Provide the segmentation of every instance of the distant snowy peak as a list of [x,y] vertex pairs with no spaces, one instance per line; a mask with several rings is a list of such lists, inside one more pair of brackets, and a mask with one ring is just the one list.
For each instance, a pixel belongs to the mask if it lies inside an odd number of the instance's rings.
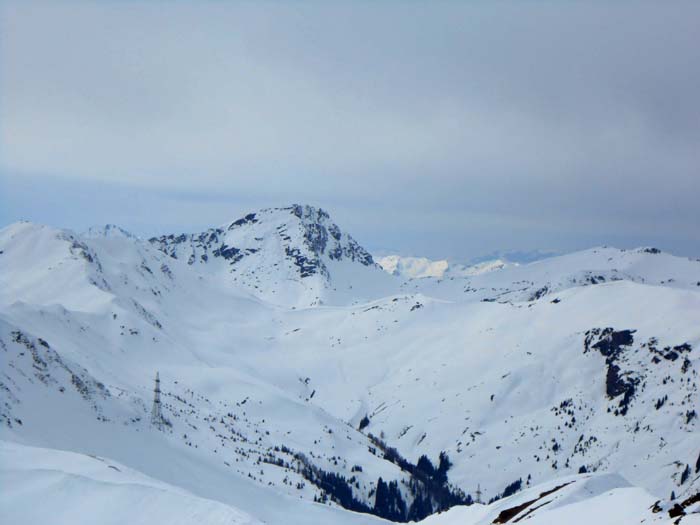
[[212,258],[224,259],[232,266],[255,254],[280,247],[282,252],[271,255],[282,255],[293,262],[301,278],[319,274],[328,277],[327,262],[347,260],[367,266],[375,265],[372,256],[349,235],[345,233],[333,222],[326,211],[309,206],[294,205],[286,208],[270,208],[251,213],[227,225],[196,234],[166,235],[149,240],[161,250],[174,258],[186,258],[188,264],[207,263]]
[[378,264],[386,271],[393,275],[405,278],[417,278],[432,277],[441,278],[450,266],[447,260],[432,260],[421,257],[406,257],[398,255],[389,255],[377,259]]
[[251,213],[230,223],[195,234],[166,235],[150,239],[151,243],[167,255],[193,265],[233,275],[233,281],[259,297],[279,303],[294,304],[300,296],[302,304],[319,304],[327,298],[323,289],[334,290],[340,287],[350,289],[356,284],[361,289],[363,284],[377,279],[376,274],[386,275],[374,261],[370,253],[333,222],[326,211],[311,206],[294,205],[284,208],[270,208]]
[[462,276],[473,276],[491,272],[509,267],[519,266],[519,263],[512,262],[500,259],[483,261],[479,263],[466,266],[460,266]]
[[107,238],[122,237],[130,239],[137,239],[137,237],[123,228],[113,224],[107,224],[103,226],[94,226],[89,228],[82,236],[86,238]]
[[448,277],[467,277],[502,269],[513,264],[499,259],[486,261],[469,266],[451,263],[447,260],[432,260],[422,257],[406,257],[398,255],[389,255],[377,259],[378,264],[388,273],[406,279],[435,278],[441,279]]
[[525,251],[519,250],[500,250],[471,260],[468,264],[470,266],[486,263],[496,260],[500,260],[515,264],[527,264],[541,260],[550,258],[562,255],[562,252],[547,250],[529,250]]

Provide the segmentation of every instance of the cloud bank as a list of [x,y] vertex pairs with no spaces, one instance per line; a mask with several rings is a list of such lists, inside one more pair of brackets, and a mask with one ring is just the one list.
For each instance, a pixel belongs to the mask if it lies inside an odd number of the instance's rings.
[[118,222],[145,233],[226,221],[254,207],[302,201],[324,206],[366,245],[415,254],[464,258],[499,249],[544,248],[566,250],[606,243],[621,245],[654,244],[687,255],[700,255],[700,67],[700,40],[697,34],[700,4],[627,2],[319,3],[122,2],[24,3],[4,2],[0,7],[0,201],[2,224],[24,217],[78,229],[94,222]]

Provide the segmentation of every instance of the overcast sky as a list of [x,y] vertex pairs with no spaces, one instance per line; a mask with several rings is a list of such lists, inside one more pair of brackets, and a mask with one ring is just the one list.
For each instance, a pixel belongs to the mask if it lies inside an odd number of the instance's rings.
[[626,247],[652,245],[683,255],[700,256],[700,2],[516,2],[134,2],[0,2],[0,226],[22,219],[80,230],[94,224],[116,223],[141,235],[198,230],[230,221],[256,208],[301,202],[321,206],[370,250],[465,260],[501,249],[570,250],[604,244]]

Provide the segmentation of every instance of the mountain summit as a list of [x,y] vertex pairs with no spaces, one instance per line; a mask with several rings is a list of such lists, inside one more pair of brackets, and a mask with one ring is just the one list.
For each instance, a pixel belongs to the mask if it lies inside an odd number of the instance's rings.
[[[377,289],[388,292],[394,284],[374,261],[371,254],[333,222],[325,210],[310,206],[296,204],[285,208],[268,208],[252,213],[225,225],[194,234],[172,234],[150,239],[151,244],[170,256],[206,270],[225,274],[225,281],[245,288],[255,296],[278,304],[307,306],[325,303],[346,302],[347,294],[342,293],[353,289],[354,282],[360,285],[359,296],[365,299],[372,297]],[[358,298],[358,290],[354,289],[353,298]]]

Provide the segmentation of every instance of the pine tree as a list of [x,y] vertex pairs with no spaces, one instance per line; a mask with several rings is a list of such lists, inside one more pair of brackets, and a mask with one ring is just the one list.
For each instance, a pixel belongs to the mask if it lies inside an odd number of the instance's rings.
[[429,458],[425,455],[421,455],[417,461],[416,468],[422,473],[426,475],[431,478],[435,477],[436,472],[434,467],[432,463]]
[[452,464],[446,452],[442,451],[439,456],[439,465],[436,473],[436,477],[439,482],[443,484],[447,482],[447,471],[451,468]]
[[375,498],[375,503],[374,508],[377,515],[384,516],[385,512],[388,507],[388,489],[386,484],[380,476],[377,483]]

